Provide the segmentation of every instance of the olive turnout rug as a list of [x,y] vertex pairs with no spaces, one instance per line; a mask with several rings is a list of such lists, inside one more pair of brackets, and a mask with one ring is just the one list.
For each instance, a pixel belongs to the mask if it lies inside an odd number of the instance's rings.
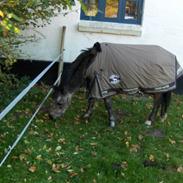
[[134,94],[138,92],[149,93],[160,92],[164,92],[172,90],[176,88],[176,79],[182,74],[182,70],[179,65],[177,61],[176,56],[163,48],[159,46],[151,45],[131,45],[123,44],[101,43],[101,52],[99,52],[92,63],[88,68],[86,73],[86,77],[90,79],[90,97],[101,98],[113,95],[120,92],[125,93]]

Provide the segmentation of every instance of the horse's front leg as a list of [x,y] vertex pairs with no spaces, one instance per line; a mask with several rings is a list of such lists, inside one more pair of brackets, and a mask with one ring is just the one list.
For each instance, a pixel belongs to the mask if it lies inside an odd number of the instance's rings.
[[95,100],[94,98],[89,98],[88,101],[88,106],[86,111],[84,115],[83,116],[84,119],[88,120],[90,117],[92,113],[94,108]]
[[111,128],[115,127],[116,123],[115,121],[116,121],[113,113],[112,106],[112,102],[111,97],[106,97],[108,98],[104,98],[104,102],[107,110],[108,111],[109,119],[110,127],[113,127]]
[[159,108],[160,107],[162,98],[160,97],[162,97],[161,93],[157,93],[159,94],[154,94],[153,99],[154,99],[153,102],[153,107],[151,112],[148,117],[148,119],[145,123],[145,124],[150,126],[155,121]]

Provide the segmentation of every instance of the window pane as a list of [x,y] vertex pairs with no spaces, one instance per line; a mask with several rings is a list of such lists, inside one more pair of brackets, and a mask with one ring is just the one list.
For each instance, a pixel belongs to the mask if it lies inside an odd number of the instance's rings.
[[125,19],[137,19],[137,0],[126,0],[125,15]]
[[83,3],[85,4],[85,8],[84,12],[86,16],[96,16],[98,12],[98,0],[87,0]]
[[105,15],[105,17],[112,18],[116,18],[118,15],[118,10],[119,0],[106,0]]

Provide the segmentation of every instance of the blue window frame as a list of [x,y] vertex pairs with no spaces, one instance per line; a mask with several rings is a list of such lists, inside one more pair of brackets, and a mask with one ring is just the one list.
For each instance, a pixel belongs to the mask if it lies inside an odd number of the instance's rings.
[[[116,0],[112,1],[108,0],[83,0],[83,2],[86,8],[82,9],[81,12],[81,17],[79,17],[83,20],[95,21],[112,22],[120,23],[133,24],[140,24],[142,23],[143,5],[144,0]],[[91,15],[86,13],[87,9],[87,7],[91,2],[94,3],[95,1],[95,5],[97,9],[96,12]],[[113,14],[110,13],[113,12]],[[110,11],[107,10],[109,9]],[[114,3],[115,1],[115,5]]]

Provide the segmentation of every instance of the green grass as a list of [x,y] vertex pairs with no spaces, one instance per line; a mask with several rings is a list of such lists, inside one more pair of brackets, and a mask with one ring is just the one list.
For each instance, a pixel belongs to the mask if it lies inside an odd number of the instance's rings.
[[[115,129],[108,128],[108,117],[102,101],[97,102],[94,113],[88,123],[80,118],[86,107],[86,101],[84,92],[80,91],[74,97],[71,105],[62,119],[50,120],[46,111],[49,106],[49,101],[45,104],[44,108],[38,115],[22,139],[3,166],[0,169],[0,183],[21,183],[25,182],[32,183],[64,183],[68,182],[77,183],[158,183],[182,183],[183,177],[183,96],[173,96],[172,104],[169,110],[169,115],[167,120],[163,123],[158,119],[156,125],[150,128],[148,128],[143,124],[150,109],[152,102],[150,98],[140,98],[123,96],[123,95],[113,97],[114,108],[118,119],[118,123]],[[25,125],[28,120],[47,92],[47,88],[43,86],[37,86],[32,90],[0,124],[0,156],[2,157],[9,144],[12,144],[17,135]],[[164,134],[163,138],[154,137],[147,135],[156,129],[161,130]],[[4,101],[2,97],[0,103],[0,108],[4,108]],[[147,162],[148,166],[144,166],[144,162]],[[5,92],[3,97],[6,97]],[[7,96],[9,97],[8,91]]]

